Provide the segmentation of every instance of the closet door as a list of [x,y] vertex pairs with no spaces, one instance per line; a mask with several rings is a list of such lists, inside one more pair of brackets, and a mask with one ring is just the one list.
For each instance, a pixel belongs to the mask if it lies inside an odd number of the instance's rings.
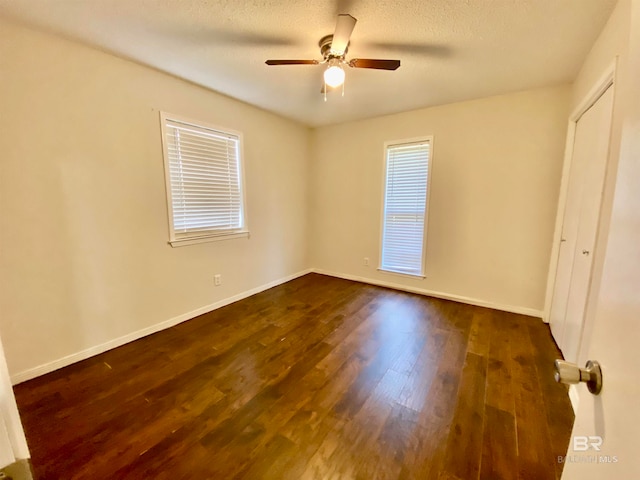
[[592,259],[599,222],[602,196],[608,155],[613,99],[613,90],[610,86],[603,94],[582,116],[577,122],[565,211],[558,265],[550,316],[551,330],[556,341],[568,361],[576,361],[582,331],[587,298],[591,280]]

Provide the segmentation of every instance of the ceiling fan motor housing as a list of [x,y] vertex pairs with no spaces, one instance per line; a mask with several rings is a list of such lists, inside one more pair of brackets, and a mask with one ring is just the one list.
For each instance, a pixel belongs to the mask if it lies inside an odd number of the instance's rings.
[[321,53],[324,59],[327,60],[331,58],[338,58],[343,59],[347,53],[349,44],[348,43],[342,55],[331,55],[331,48],[333,37],[332,33],[323,37],[319,42]]

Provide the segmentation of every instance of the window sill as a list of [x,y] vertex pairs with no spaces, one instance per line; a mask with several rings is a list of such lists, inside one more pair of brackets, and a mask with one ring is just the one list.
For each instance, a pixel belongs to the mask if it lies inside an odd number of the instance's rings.
[[249,231],[241,231],[237,232],[225,234],[216,234],[204,235],[196,237],[192,237],[172,240],[168,242],[173,248],[178,247],[196,244],[221,241],[239,238],[249,238]]
[[377,270],[386,274],[389,274],[403,277],[407,277],[417,279],[426,279],[426,276],[422,274],[415,274],[399,272],[388,270],[382,268],[378,268]]

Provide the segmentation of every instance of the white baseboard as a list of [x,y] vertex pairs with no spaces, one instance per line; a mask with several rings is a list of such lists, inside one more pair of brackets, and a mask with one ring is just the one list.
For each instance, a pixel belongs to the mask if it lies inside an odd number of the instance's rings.
[[[186,313],[109,341],[17,373],[11,376],[11,381],[14,385],[51,372],[77,362],[83,360],[165,329],[266,290],[312,272],[316,273],[409,292],[489,308],[537,317],[542,317],[542,311],[530,308],[499,304],[478,299],[440,292],[406,286],[405,285],[314,268],[310,268],[254,288]],[[577,392],[574,392],[575,400],[570,389],[570,395],[574,409],[577,408]]]
[[543,311],[530,308],[501,304],[483,300],[441,292],[407,286],[401,284],[347,274],[328,271],[322,269],[314,268],[311,270],[316,273],[365,283],[428,296],[455,301],[467,304],[495,309],[498,310],[542,318]]
[[149,335],[171,327],[178,324],[261,292],[312,272],[310,268],[262,285],[197,309],[109,341],[63,357],[59,359],[11,375],[11,381],[13,385],[26,381],[104,352]]

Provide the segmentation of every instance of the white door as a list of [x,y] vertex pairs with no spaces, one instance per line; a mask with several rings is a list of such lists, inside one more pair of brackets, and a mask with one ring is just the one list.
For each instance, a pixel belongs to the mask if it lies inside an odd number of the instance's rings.
[[592,261],[598,227],[608,154],[613,102],[613,89],[611,85],[578,120],[576,127],[568,189],[562,232],[562,242],[560,248],[554,293],[551,307],[550,320],[552,333],[566,360],[573,362],[577,360],[588,292],[591,279]]
[[[599,396],[590,395],[583,385],[579,385],[579,403],[572,438],[579,438],[577,450],[573,439],[570,445],[562,479],[640,479],[640,454],[638,450],[640,435],[640,384],[637,379],[640,368],[640,117],[640,92],[634,93],[633,116],[625,120],[611,218],[601,281],[595,308],[595,318],[589,339],[580,353],[581,359],[587,358],[600,361],[603,371],[603,389]],[[585,437],[589,440],[586,451],[580,441]],[[640,59],[636,71],[640,77]],[[602,445],[593,445],[592,438]]]
[[0,468],[3,468],[15,462],[16,460],[14,455],[12,446],[10,440],[8,430],[1,415],[0,418]]
[[16,461],[29,458],[29,453],[26,441],[20,420],[18,411],[12,387],[1,341],[0,342],[0,469]]
[[[599,396],[590,395],[584,385],[578,385],[579,400],[573,432],[567,459],[574,459],[565,464],[563,480],[622,479],[640,479],[640,383],[638,379],[640,368],[640,87],[640,0],[634,0],[631,4],[631,22],[628,59],[618,83],[621,95],[620,108],[616,113],[622,120],[620,150],[617,166],[607,241],[600,253],[603,262],[598,291],[593,293],[594,301],[590,302],[589,323],[579,354],[579,362],[589,359],[599,361],[603,371],[603,388]],[[589,441],[586,451],[581,441],[592,436],[599,450]]]

